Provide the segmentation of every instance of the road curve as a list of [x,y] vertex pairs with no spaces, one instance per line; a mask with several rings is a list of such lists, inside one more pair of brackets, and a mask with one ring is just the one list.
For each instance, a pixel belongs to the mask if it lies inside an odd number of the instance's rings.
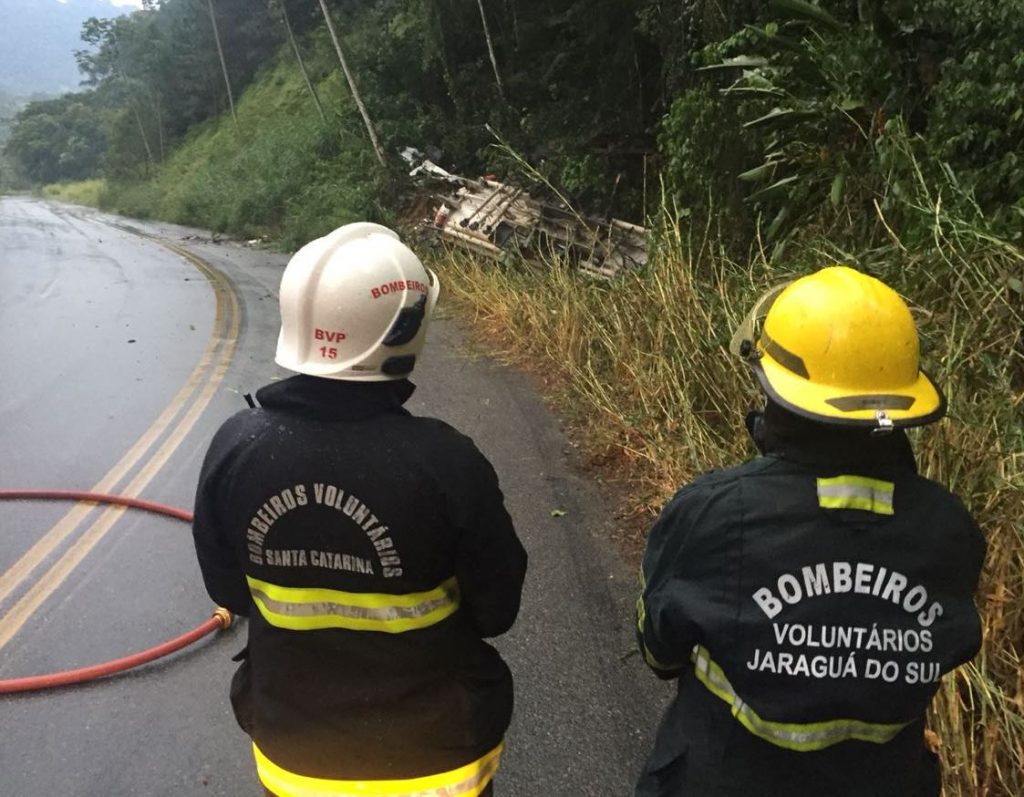
[[[213,386],[191,425],[140,489],[143,497],[188,507],[205,445],[220,422],[243,405],[240,395],[284,374],[271,363],[277,328],[276,287],[287,256],[209,240],[208,234],[171,225],[136,222],[34,200],[0,198],[0,330],[4,339],[0,378],[19,390],[0,394],[0,487],[89,487],[148,430],[203,357],[204,345],[218,335],[216,285],[183,255],[195,256],[225,278],[238,303],[231,353],[216,381],[207,373],[201,384]],[[567,440],[525,377],[470,349],[443,301],[414,380],[419,388],[408,406],[413,412],[442,418],[473,437],[498,471],[508,506],[531,557],[522,613],[516,627],[497,643],[516,677],[516,712],[496,788],[500,797],[628,795],[667,694],[632,653],[632,610],[636,578],[607,540],[614,518],[603,494],[569,467]],[[233,723],[226,699],[231,655],[243,644],[244,630],[237,629],[159,664],[89,687],[0,699],[0,794],[139,795],[258,795],[245,738]],[[105,536],[87,552],[0,652],[0,679],[101,661],[174,636],[202,619],[210,609],[194,562],[187,527],[130,514],[114,518]],[[159,323],[164,344],[141,356],[120,351],[104,359],[115,337],[64,338],[65,359],[46,359],[55,339],[37,328],[52,315],[81,319],[81,309],[99,301],[132,329]],[[0,577],[68,508],[1,505]],[[179,419],[202,400],[198,389],[184,403]],[[0,626],[18,591],[0,600]],[[47,419],[64,414],[66,396],[74,396],[73,418]],[[101,282],[111,304],[87,292]],[[95,353],[84,367],[82,349]]]

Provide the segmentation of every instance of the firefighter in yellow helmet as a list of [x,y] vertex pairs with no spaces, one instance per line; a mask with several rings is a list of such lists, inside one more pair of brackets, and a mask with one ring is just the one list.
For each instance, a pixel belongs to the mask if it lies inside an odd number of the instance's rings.
[[439,420],[413,416],[402,406],[414,389],[408,378],[418,359],[439,288],[437,279],[393,231],[373,223],[349,224],[306,245],[292,257],[281,279],[277,363],[297,374],[257,391],[259,406],[237,413],[218,430],[206,454],[196,495],[193,538],[207,591],[217,603],[249,618],[248,645],[232,683],[231,698],[240,725],[251,736],[258,775],[268,794],[278,797],[473,797],[490,794],[512,708],[512,674],[486,639],[506,632],[517,617],[527,558],[508,516],[494,470],[470,439]]
[[671,797],[696,794],[719,797],[937,797],[940,791],[937,757],[924,741],[924,716],[942,676],[976,655],[982,634],[973,598],[985,552],[985,541],[961,502],[941,486],[919,475],[904,429],[939,420],[946,404],[936,384],[919,367],[918,336],[908,307],[894,291],[876,279],[843,266],[825,268],[768,293],[755,307],[733,339],[732,349],[751,365],[767,397],[765,411],[748,416],[748,426],[761,455],[748,463],[703,475],[675,494],[650,531],[642,568],[643,591],[637,605],[640,650],[655,674],[679,682],[635,792],[638,797]]

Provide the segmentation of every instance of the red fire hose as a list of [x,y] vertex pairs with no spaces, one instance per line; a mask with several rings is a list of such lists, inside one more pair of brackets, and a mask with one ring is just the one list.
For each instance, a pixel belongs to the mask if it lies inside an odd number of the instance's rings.
[[[226,609],[218,607],[212,617],[191,631],[146,650],[103,663],[72,670],[5,680],[0,680],[0,694],[40,690],[84,682],[127,670],[167,655],[195,642],[218,629],[226,629],[232,624],[232,614]],[[185,510],[159,503],[126,496],[68,490],[0,490],[0,500],[68,500],[117,505],[138,509],[190,522],[193,516]]]

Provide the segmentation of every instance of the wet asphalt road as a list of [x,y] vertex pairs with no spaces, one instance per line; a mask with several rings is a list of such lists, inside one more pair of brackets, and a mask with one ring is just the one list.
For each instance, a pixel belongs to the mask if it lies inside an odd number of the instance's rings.
[[[277,329],[276,288],[287,256],[209,240],[204,233],[170,225],[137,222],[26,198],[0,198],[0,488],[68,488],[131,494],[189,509],[205,446],[220,422],[245,404],[241,395],[285,374],[271,362]],[[667,692],[631,653],[635,575],[606,540],[614,518],[600,489],[571,471],[561,430],[523,376],[469,350],[442,302],[414,381],[420,386],[408,406],[415,413],[443,418],[472,437],[498,471],[509,509],[531,557],[522,613],[514,630],[496,643],[516,675],[516,712],[496,785],[498,797],[627,796],[648,747]],[[0,698],[0,797],[127,797],[161,795],[240,797],[261,795],[244,736],[235,726],[226,697],[233,655],[245,643],[242,625],[154,664],[85,686]],[[0,501],[0,679],[89,665],[151,646],[200,624],[213,608],[203,591],[186,524],[136,511],[124,513],[94,509],[66,519],[72,504]]]

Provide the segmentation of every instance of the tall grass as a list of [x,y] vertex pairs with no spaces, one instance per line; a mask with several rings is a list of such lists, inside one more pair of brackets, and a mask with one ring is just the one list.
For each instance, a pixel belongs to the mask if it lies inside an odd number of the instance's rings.
[[[943,211],[941,198],[922,191],[919,228],[925,231],[911,246],[890,229],[891,243],[859,254],[839,251],[825,242],[807,246],[784,268],[759,253],[740,263],[725,255],[715,229],[682,229],[663,214],[648,268],[607,283],[594,281],[555,259],[540,268],[510,269],[450,251],[439,265],[448,295],[470,312],[488,346],[545,377],[591,461],[607,465],[630,486],[627,513],[647,522],[673,490],[703,470],[736,463],[754,454],[742,426],[742,414],[759,400],[750,374],[726,352],[732,331],[763,287],[833,262],[846,262],[877,274],[909,298],[921,329],[924,363],[950,397],[949,419],[914,434],[921,470],[960,494],[987,535],[989,549],[978,600],[986,638],[977,660],[945,679],[929,722],[941,738],[946,797],[1019,797],[1024,794],[1024,475],[1024,252]],[[634,551],[641,545],[639,531],[632,536]]]
[[947,795],[1024,795],[1024,506],[1024,287],[1024,253],[947,216],[935,207],[931,257],[907,270],[902,283],[915,286],[921,307],[933,309],[925,325],[944,388],[951,397],[950,420],[922,431],[919,448],[923,472],[948,485],[966,500],[988,538],[989,550],[979,598],[985,642],[976,660],[945,681],[933,711],[933,724],[946,742]]
[[75,204],[85,205],[93,207],[99,207],[106,191],[106,181],[101,178],[81,181],[51,184],[42,187],[42,194],[47,197]]
[[445,290],[472,313],[477,326],[505,356],[550,377],[561,404],[579,430],[590,456],[628,475],[637,496],[633,510],[649,514],[683,478],[750,454],[738,431],[745,407],[757,397],[741,365],[721,354],[733,327],[745,312],[744,299],[769,282],[769,270],[762,260],[744,268],[717,250],[710,230],[693,239],[676,225],[661,228],[649,267],[611,282],[596,281],[555,258],[541,268],[505,268],[452,253],[441,267]]

